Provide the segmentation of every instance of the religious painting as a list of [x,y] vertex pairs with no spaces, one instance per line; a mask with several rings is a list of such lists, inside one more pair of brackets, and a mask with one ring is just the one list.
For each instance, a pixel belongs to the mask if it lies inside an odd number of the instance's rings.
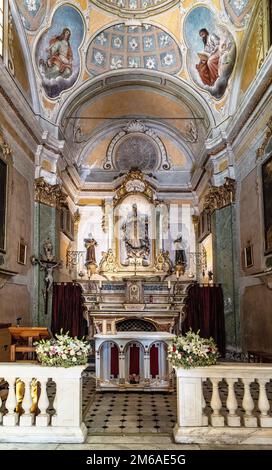
[[64,91],[70,88],[75,84],[80,72],[80,58],[79,49],[82,43],[84,36],[84,25],[82,16],[78,10],[71,6],[65,5],[58,8],[54,14],[50,28],[43,33],[37,45],[36,52],[36,61],[42,80],[43,87],[49,98],[56,98]]
[[0,158],[0,252],[6,251],[5,250],[6,246],[6,221],[7,201],[7,186],[8,168],[6,163]]
[[22,238],[18,244],[17,262],[24,265],[26,264],[27,250],[27,245],[26,243]]
[[187,64],[189,72],[193,80],[198,86],[207,91],[216,99],[221,99],[227,88],[228,82],[234,67],[236,56],[236,47],[234,39],[227,27],[218,23],[214,14],[208,8],[201,6],[193,9],[188,15],[185,21],[184,35],[188,47]]
[[17,2],[23,24],[26,29],[30,31],[35,31],[39,28],[43,21],[46,13],[47,5],[47,0],[23,0]]
[[127,26],[124,24],[117,24],[104,30],[97,34],[88,46],[86,58],[86,67],[91,76],[95,76],[112,70],[123,69],[135,69],[139,68],[154,71],[160,71],[171,74],[177,74],[182,66],[182,58],[179,46],[173,37],[165,31],[155,26],[148,24],[144,24],[137,26]]
[[272,154],[269,159],[263,164],[262,168],[263,190],[263,197],[264,219],[265,241],[265,252],[268,253],[272,252]]

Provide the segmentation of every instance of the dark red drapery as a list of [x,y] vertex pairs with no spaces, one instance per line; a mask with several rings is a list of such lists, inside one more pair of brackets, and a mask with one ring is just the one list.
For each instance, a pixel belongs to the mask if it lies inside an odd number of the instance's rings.
[[187,316],[183,324],[182,330],[183,334],[187,332],[190,327],[196,332],[200,329],[200,336],[207,338],[213,337],[223,358],[225,354],[225,330],[224,307],[222,286],[219,285],[213,286],[202,286],[198,284],[194,284],[188,291],[187,306]]
[[140,350],[139,346],[135,345],[132,345],[130,348],[130,359],[129,370],[129,374],[134,374],[139,375],[139,366]]
[[115,377],[115,378],[118,376],[119,372],[119,358],[118,349],[116,345],[112,345],[111,348],[111,375]]
[[69,332],[70,336],[81,338],[87,334],[87,323],[83,316],[83,311],[81,295],[81,286],[71,283],[54,283],[53,288],[52,316],[51,329],[53,334],[59,333],[62,328],[64,333]]
[[158,348],[156,345],[152,345],[152,346],[150,350],[150,373],[153,379],[154,378],[157,376],[155,375],[159,375],[159,371],[158,356],[159,349]]

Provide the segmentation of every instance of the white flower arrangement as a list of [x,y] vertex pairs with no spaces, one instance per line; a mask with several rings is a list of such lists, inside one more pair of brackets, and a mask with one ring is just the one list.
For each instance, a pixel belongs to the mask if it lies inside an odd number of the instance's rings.
[[187,369],[195,367],[200,367],[214,365],[219,357],[219,353],[217,347],[213,338],[206,339],[199,336],[199,331],[195,334],[191,329],[183,336],[177,336],[168,347],[168,358],[173,366],[180,367]]
[[38,360],[43,366],[64,367],[69,367],[79,365],[83,365],[87,363],[87,358],[91,351],[90,343],[80,340],[77,337],[73,338],[69,336],[69,332],[63,334],[61,329],[61,334],[55,334],[56,338],[52,338],[48,340],[42,340],[34,343]]

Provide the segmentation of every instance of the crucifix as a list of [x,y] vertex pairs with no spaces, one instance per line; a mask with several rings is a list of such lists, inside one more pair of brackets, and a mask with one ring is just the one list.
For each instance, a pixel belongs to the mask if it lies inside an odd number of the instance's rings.
[[44,299],[45,307],[44,312],[46,316],[48,312],[48,308],[49,294],[52,288],[53,282],[54,281],[53,274],[53,270],[58,267],[63,263],[60,261],[54,260],[53,250],[53,246],[50,238],[47,238],[43,245],[44,254],[37,258],[34,256],[31,257],[31,263],[34,265],[39,265],[41,270],[45,272],[44,283],[46,287],[42,290]]

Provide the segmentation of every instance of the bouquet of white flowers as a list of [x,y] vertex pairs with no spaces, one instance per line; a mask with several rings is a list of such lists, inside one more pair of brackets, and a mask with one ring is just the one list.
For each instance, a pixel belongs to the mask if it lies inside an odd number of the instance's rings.
[[191,329],[183,336],[177,336],[168,347],[168,358],[173,366],[180,367],[187,369],[194,367],[199,367],[213,365],[215,364],[219,356],[218,350],[213,338],[206,339],[199,336],[199,331],[195,334]]
[[47,366],[62,367],[69,367],[79,365],[83,365],[87,363],[88,354],[90,354],[91,350],[90,344],[86,341],[80,340],[77,337],[73,338],[69,336],[68,332],[64,335],[61,330],[61,334],[55,334],[56,337],[48,340],[42,340],[35,343],[38,361],[43,365]]

